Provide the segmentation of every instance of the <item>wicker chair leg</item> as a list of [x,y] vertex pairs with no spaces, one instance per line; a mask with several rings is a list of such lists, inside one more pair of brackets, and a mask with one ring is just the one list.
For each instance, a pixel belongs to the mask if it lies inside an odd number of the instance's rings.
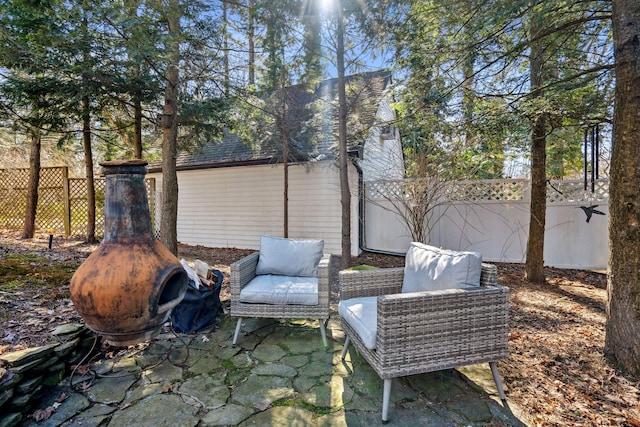
[[494,380],[496,384],[499,395],[501,399],[505,404],[506,402],[506,395],[505,395],[501,379],[498,371],[496,362],[489,362],[490,366]]
[[232,344],[235,348],[237,341],[240,331],[241,327],[243,318],[239,317],[237,322]]
[[323,320],[321,319],[317,319],[319,324],[323,342],[324,347],[327,348],[328,346],[326,333],[325,324]]
[[390,398],[391,387],[391,383],[392,379],[384,379],[383,386],[383,395],[382,418],[382,423],[384,424],[388,423],[388,410]]
[[347,335],[344,343],[343,348],[341,355],[341,360],[344,360],[350,344],[350,339]]

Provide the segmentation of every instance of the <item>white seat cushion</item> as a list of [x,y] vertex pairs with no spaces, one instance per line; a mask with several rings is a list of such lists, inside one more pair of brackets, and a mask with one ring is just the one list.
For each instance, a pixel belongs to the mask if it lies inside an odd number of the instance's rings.
[[480,253],[475,252],[446,250],[416,242],[412,242],[406,255],[402,293],[461,288],[466,288],[470,286],[479,286],[480,282],[482,258]]
[[240,292],[240,301],[246,303],[283,304],[318,305],[318,279],[315,277],[298,277],[275,275],[258,275],[247,284]]
[[339,315],[354,329],[366,347],[372,350],[376,348],[377,322],[377,297],[360,297],[339,301],[338,311]]

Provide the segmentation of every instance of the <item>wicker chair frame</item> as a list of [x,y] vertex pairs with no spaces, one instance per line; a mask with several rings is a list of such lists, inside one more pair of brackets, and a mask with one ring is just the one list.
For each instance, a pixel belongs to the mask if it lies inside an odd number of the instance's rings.
[[328,347],[325,326],[325,322],[329,317],[330,286],[329,275],[332,262],[332,256],[328,254],[323,255],[318,265],[318,305],[244,303],[240,301],[240,293],[243,287],[249,283],[256,275],[256,268],[259,257],[259,252],[255,252],[231,264],[231,282],[230,286],[231,298],[231,306],[230,315],[238,318],[232,344],[236,346],[243,319],[248,317],[255,318],[293,318],[298,319],[309,318],[318,319],[324,347]]
[[339,272],[340,294],[341,301],[356,297],[377,296],[377,333],[375,350],[367,349],[358,335],[345,320],[340,321],[346,337],[341,357],[345,359],[350,343],[354,345],[359,352],[383,380],[383,397],[382,422],[387,423],[392,378],[488,362],[501,399],[506,400],[496,362],[508,356],[509,308],[509,289],[496,283],[497,270],[495,265],[482,263],[481,286],[472,290],[451,290],[401,293],[404,271],[403,267],[373,270],[343,271]]

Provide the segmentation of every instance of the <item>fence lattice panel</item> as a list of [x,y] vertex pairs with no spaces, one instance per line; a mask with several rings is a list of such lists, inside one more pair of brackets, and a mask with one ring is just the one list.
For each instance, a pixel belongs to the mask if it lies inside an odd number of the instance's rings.
[[[87,235],[88,218],[87,215],[88,210],[87,191],[86,179],[82,178],[71,178],[69,181],[69,209],[71,221],[71,226],[70,235]],[[105,190],[105,178],[94,178],[95,198],[95,236],[104,236],[104,212]]]
[[67,168],[57,167],[59,168],[41,168],[38,192],[38,202],[35,226],[36,230],[44,230],[53,233],[62,233],[66,232],[65,221],[65,183],[67,176]]
[[29,177],[29,169],[0,169],[0,222],[2,229],[19,230],[23,229],[26,208],[27,192],[27,188]]
[[566,180],[550,181],[547,187],[547,201],[550,203],[570,203],[574,202],[581,203],[592,202],[607,203],[609,196],[609,179],[599,179],[594,182],[593,187],[593,193],[591,190],[591,185],[589,182],[586,189],[583,181]]
[[[66,167],[41,168],[38,192],[38,202],[35,227],[37,232],[41,232],[79,236],[86,236],[88,223],[88,209],[86,179],[82,178],[68,178],[68,171]],[[24,226],[29,175],[29,169],[0,169],[0,228],[17,231],[21,231]],[[105,178],[95,178],[94,183],[96,204],[95,215],[95,236],[101,238],[104,234]],[[155,201],[155,179],[145,179],[153,226],[154,223]]]
[[447,189],[447,193],[449,201],[515,201],[524,199],[528,188],[528,180],[520,179],[513,179],[509,180],[489,180],[467,181],[451,182]]
[[[86,180],[81,178],[73,178],[69,180],[69,199],[71,218],[71,235],[85,235],[88,223],[87,218],[87,197]],[[97,177],[94,181],[96,205],[95,234],[100,237],[104,235],[104,213],[105,197],[106,179]],[[145,182],[150,209],[152,228],[154,223],[154,211],[155,179],[145,179]]]
[[[443,183],[438,182],[430,183],[426,180],[397,180],[375,181],[366,182],[366,194],[368,199],[372,200],[381,199],[396,200],[407,196],[409,187],[416,189],[415,182],[424,182],[425,193],[431,192],[433,196],[444,199],[449,202],[524,201],[530,201],[530,181],[526,179],[498,179],[496,180],[479,180],[459,181]],[[560,203],[607,203],[609,198],[609,179],[601,179],[594,182],[592,192],[590,183],[585,191],[584,181],[572,180],[555,180],[547,182],[547,203],[551,204]]]

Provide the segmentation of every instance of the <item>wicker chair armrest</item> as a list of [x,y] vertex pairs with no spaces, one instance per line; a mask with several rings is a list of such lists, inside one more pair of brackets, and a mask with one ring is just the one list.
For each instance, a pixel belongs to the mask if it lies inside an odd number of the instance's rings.
[[378,297],[377,312],[377,351],[379,355],[404,353],[413,357],[425,357],[451,346],[467,346],[474,351],[474,344],[481,346],[491,345],[506,355],[509,324],[509,289],[499,285],[493,285],[472,289],[452,289],[387,295]]
[[319,304],[323,306],[328,306],[329,304],[331,284],[330,281],[330,273],[333,267],[334,257],[330,254],[324,254],[321,259],[318,265],[318,290]]
[[231,277],[230,287],[231,297],[239,298],[239,295],[242,288],[256,276],[256,268],[259,258],[259,252],[255,252],[235,262],[230,265]]
[[482,286],[490,286],[497,285],[497,269],[496,265],[487,263],[482,263],[481,275],[480,284]]
[[376,296],[399,293],[401,291],[404,274],[404,267],[398,267],[396,268],[385,268],[370,270],[344,270],[339,272],[340,298],[341,300],[359,297],[372,296]]

